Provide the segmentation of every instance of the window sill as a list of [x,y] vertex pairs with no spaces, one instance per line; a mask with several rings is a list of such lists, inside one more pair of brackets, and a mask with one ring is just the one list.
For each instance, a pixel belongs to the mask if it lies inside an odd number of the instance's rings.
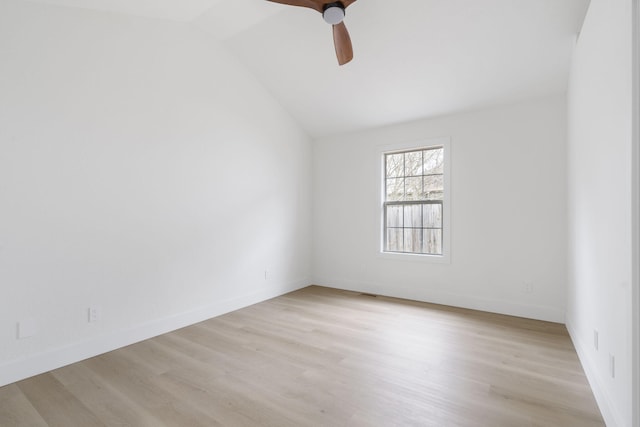
[[406,253],[386,252],[378,251],[378,257],[381,258],[399,261],[416,262],[426,263],[443,264],[450,264],[450,257],[448,254],[442,255],[414,254]]

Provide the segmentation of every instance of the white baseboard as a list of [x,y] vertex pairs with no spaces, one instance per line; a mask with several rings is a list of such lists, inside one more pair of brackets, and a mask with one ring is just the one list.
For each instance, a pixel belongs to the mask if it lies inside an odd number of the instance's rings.
[[597,403],[607,427],[622,427],[626,425],[619,420],[623,419],[615,412],[611,397],[603,385],[604,381],[592,358],[589,356],[588,347],[580,338],[573,326],[567,321],[566,326],[575,348],[582,366],[595,397]]
[[552,322],[559,323],[565,323],[565,314],[564,310],[554,307],[530,305],[508,301],[455,294],[419,290],[395,289],[389,293],[389,287],[370,283],[362,283],[350,280],[338,279],[318,278],[313,281],[317,285],[359,292],[363,292],[418,301],[470,309]]
[[0,365],[0,387],[92,357],[166,333],[236,310],[270,299],[309,285],[309,279],[304,279],[297,282],[279,286],[221,301],[186,312],[140,324],[128,329],[118,330],[80,342],[4,363]]

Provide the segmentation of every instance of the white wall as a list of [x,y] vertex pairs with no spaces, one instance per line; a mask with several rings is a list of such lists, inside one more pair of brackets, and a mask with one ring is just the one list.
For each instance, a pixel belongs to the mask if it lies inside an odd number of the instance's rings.
[[[261,86],[228,53],[185,25],[109,14],[36,5],[22,1],[0,0],[0,385],[285,292],[310,283],[311,141]],[[34,337],[16,340],[16,321],[35,319],[38,331]],[[102,307],[102,321],[90,324],[86,320],[90,304]]]
[[632,150],[633,154],[632,167],[633,180],[632,187],[633,235],[632,239],[633,249],[632,268],[634,295],[632,308],[633,316],[633,340],[634,345],[633,352],[633,391],[634,399],[632,405],[634,409],[633,422],[633,427],[640,427],[640,0],[633,0],[633,57],[633,121],[633,145]]
[[[358,133],[327,138],[314,142],[314,255],[313,278],[317,284],[555,321],[563,321],[565,309],[566,255],[566,106],[564,95],[549,99],[429,120],[425,120]],[[378,230],[379,188],[376,168],[380,165],[378,146],[443,136],[451,138],[452,161],[452,230],[451,263],[445,264],[393,260],[379,256]],[[525,293],[526,282],[533,282],[534,293]]]
[[[631,223],[631,107],[632,103],[631,54],[631,0],[592,0],[576,49],[571,72],[568,98],[569,118],[568,124],[569,194],[569,278],[567,324],[608,426],[630,426],[632,409],[631,334],[632,317],[631,310],[631,243],[632,228]],[[609,354],[615,355],[615,379],[609,373]],[[593,345],[594,329],[599,332],[599,351]]]

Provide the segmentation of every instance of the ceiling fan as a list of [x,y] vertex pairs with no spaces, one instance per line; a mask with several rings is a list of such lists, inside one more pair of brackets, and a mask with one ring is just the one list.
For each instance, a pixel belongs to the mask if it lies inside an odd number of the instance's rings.
[[357,0],[325,1],[327,0],[267,0],[277,3],[310,8],[322,13],[324,20],[333,26],[333,35],[336,54],[339,65],[344,65],[353,59],[353,50],[350,37],[346,27],[343,21],[346,8]]

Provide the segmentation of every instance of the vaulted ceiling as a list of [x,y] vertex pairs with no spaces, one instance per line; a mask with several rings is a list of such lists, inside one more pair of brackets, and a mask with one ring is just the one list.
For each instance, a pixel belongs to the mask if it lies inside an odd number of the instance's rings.
[[405,0],[401,1],[359,0],[348,8],[345,21],[350,32],[355,54],[352,62],[339,68],[335,57],[331,29],[316,11],[259,0],[36,0],[44,3],[106,11],[185,22],[198,28],[226,46],[280,102],[310,135],[315,137],[464,111],[562,93],[566,88],[573,45],[590,0]]

